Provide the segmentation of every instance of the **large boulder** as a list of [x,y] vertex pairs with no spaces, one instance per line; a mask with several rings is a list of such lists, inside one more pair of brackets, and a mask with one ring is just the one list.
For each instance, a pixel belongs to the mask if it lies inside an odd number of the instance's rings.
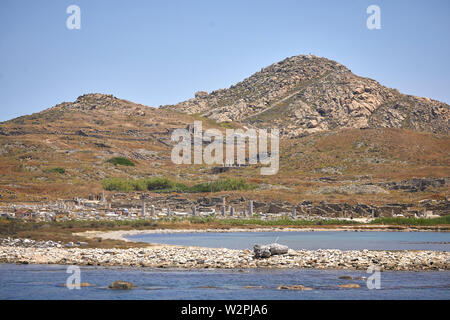
[[254,248],[254,254],[255,258],[267,258],[271,256],[270,248],[268,246],[262,245],[255,245]]
[[255,245],[254,248],[254,254],[256,258],[267,258],[273,255],[279,255],[288,253],[288,248],[287,246],[276,243],[271,243],[273,244],[263,245]]
[[204,91],[198,91],[196,92],[195,93],[195,98],[202,98],[208,96],[208,92]]

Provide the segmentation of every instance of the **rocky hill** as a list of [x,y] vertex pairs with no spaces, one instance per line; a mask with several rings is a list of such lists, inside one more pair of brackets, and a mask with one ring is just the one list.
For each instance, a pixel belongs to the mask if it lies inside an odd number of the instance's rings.
[[[392,212],[392,204],[396,204],[396,208],[407,204],[432,203],[425,209],[448,213],[450,156],[450,139],[448,132],[449,106],[434,100],[403,95],[372,80],[358,77],[336,62],[311,56],[298,56],[270,66],[231,88],[210,93],[198,92],[195,98],[177,105],[154,108],[99,93],[82,95],[72,102],[64,102],[41,112],[0,123],[0,203],[16,203],[22,201],[43,201],[102,194],[102,181],[111,177],[125,180],[161,176],[189,186],[226,178],[241,178],[254,185],[256,189],[213,193],[156,194],[151,196],[165,204],[168,198],[181,200],[176,207],[195,201],[200,197],[225,196],[245,204],[247,199],[254,199],[257,210],[274,212],[279,208],[291,208],[293,204],[304,203],[306,209],[313,201],[318,211],[332,213],[342,207],[365,211]],[[278,126],[284,134],[280,142],[280,170],[275,176],[260,176],[260,164],[232,168],[214,165],[175,165],[170,158],[173,145],[171,134],[174,129],[190,127],[195,120],[203,120],[203,129],[212,128],[273,127]],[[117,165],[109,161],[117,156],[132,162],[133,166]],[[124,199],[139,199],[139,194],[124,194]],[[436,209],[442,200],[446,206]],[[305,208],[298,206],[299,213]]]
[[162,106],[161,108],[176,110],[190,114],[200,114],[205,117],[221,122],[237,121],[247,126],[266,128],[278,127],[283,136],[293,137],[318,132],[346,128],[402,128],[418,131],[448,134],[450,115],[449,105],[430,99],[401,94],[398,90],[385,87],[374,80],[357,76],[344,66],[334,61],[311,55],[301,55],[289,58],[269,66],[227,89],[221,89],[209,93],[202,91],[196,93],[194,98],[178,104]]

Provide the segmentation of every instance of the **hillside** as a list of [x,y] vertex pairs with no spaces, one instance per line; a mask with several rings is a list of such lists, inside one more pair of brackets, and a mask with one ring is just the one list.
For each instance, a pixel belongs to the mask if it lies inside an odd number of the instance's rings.
[[[155,177],[165,177],[176,183],[191,187],[197,184],[229,178],[241,178],[255,188],[238,191],[165,193],[149,194],[153,197],[178,199],[182,208],[203,197],[224,196],[244,205],[246,199],[254,199],[258,210],[268,210],[293,204],[314,202],[323,207],[332,208],[325,203],[349,205],[371,204],[380,206],[394,204],[418,204],[433,200],[441,213],[448,212],[450,157],[450,139],[448,134],[449,106],[434,100],[403,95],[395,90],[386,88],[372,80],[353,75],[347,68],[333,61],[312,56],[297,56],[270,66],[228,89],[210,93],[198,92],[195,98],[182,103],[157,109],[99,93],[82,95],[72,102],[64,102],[41,112],[0,123],[0,202],[44,201],[102,194],[102,182],[109,178],[133,180]],[[175,128],[188,128],[195,120],[201,120],[204,128],[216,128],[223,131],[228,128],[260,127],[265,128],[278,127],[283,134],[280,143],[280,170],[275,176],[261,176],[260,171],[261,164],[230,168],[203,165],[175,165],[170,158],[172,147],[171,134]],[[130,192],[124,198],[139,199],[139,194]],[[105,194],[117,194],[121,190],[112,190]]]
[[[256,190],[221,192],[216,194],[273,201],[301,202],[305,200],[320,201],[378,203],[419,201],[425,199],[445,199],[449,197],[448,182],[450,140],[448,135],[424,133],[403,129],[343,129],[313,133],[308,136],[280,140],[280,170],[276,176],[260,176],[260,164],[218,171],[214,166],[200,165],[174,165],[170,159],[172,144],[170,137],[174,128],[185,128],[195,120],[203,120],[204,128],[213,127],[221,129],[240,125],[234,123],[222,124],[194,115],[189,115],[166,109],[155,109],[103,94],[89,94],[81,96],[73,103],[63,103],[39,113],[14,119],[0,124],[0,202],[37,201],[86,196],[103,192],[101,183],[105,178],[116,177],[135,179],[157,176],[163,176],[187,185],[230,177],[241,178],[257,186]],[[107,161],[115,157],[123,157],[133,162],[134,166],[113,165]],[[415,178],[423,178],[431,184],[424,188],[414,189]],[[186,197],[195,199],[203,194],[185,194]]]
[[233,86],[208,93],[201,91],[196,93],[195,98],[173,105],[162,106],[163,109],[177,110],[191,114],[198,114],[222,122],[237,121],[248,126],[280,128],[282,135],[291,137],[330,130],[346,128],[400,128],[418,131],[448,134],[450,111],[448,104],[430,99],[401,94],[398,90],[385,87],[374,80],[357,76],[344,66],[334,61],[310,55],[301,55],[288,58],[265,68]]

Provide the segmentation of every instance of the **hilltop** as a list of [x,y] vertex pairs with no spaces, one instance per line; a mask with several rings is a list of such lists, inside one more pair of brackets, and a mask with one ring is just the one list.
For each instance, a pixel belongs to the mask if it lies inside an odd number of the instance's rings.
[[398,90],[385,87],[374,80],[357,76],[344,66],[334,61],[310,55],[299,55],[284,60],[264,68],[228,89],[221,89],[209,93],[201,91],[196,93],[195,98],[173,105],[162,106],[162,108],[176,110],[190,114],[197,114],[221,122],[231,122],[236,121],[246,125],[263,128],[268,127],[279,127],[282,135],[292,137],[318,132],[346,128],[400,128],[418,131],[448,134],[448,125],[450,117],[450,110],[447,104],[431,99],[401,94]]

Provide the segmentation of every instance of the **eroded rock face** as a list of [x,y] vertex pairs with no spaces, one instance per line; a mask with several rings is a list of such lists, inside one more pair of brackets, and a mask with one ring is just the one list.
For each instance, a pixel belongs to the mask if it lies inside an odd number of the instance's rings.
[[208,93],[198,91],[193,99],[171,106],[161,106],[192,114],[199,113],[218,122],[237,121],[257,127],[278,127],[282,136],[292,137],[322,131],[344,128],[361,128],[376,127],[407,128],[413,130],[448,134],[448,122],[450,118],[449,105],[430,99],[401,94],[397,90],[384,87],[374,80],[357,76],[344,66],[334,61],[310,55],[300,55],[291,57],[262,69],[246,79],[227,89],[221,89]]

